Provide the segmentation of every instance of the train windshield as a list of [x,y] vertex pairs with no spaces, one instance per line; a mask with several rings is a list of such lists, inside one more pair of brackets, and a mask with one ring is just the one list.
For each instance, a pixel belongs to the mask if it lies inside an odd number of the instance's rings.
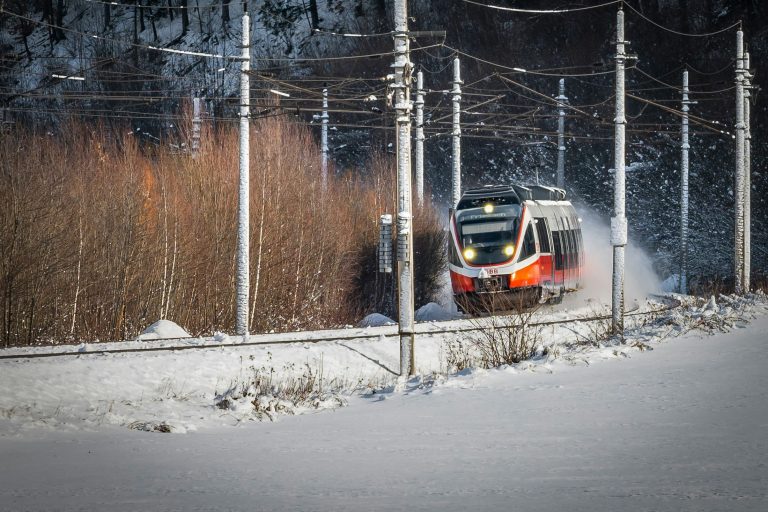
[[520,205],[497,205],[492,209],[474,208],[457,212],[457,226],[465,261],[477,265],[502,263],[511,259],[515,252],[515,243],[518,233],[520,217]]

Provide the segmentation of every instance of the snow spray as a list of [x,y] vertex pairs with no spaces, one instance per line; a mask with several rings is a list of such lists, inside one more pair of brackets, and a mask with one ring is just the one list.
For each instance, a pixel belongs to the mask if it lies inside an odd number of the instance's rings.
[[[596,300],[602,303],[610,304],[612,283],[612,247],[610,243],[610,228],[608,220],[601,217],[593,211],[582,205],[576,205],[576,209],[582,220],[581,226],[584,242],[586,264],[582,281],[584,288],[575,294],[586,300]],[[630,239],[626,251],[625,286],[625,301],[628,308],[635,301],[642,301],[650,294],[660,292],[661,281],[653,269],[651,259],[639,244]]]

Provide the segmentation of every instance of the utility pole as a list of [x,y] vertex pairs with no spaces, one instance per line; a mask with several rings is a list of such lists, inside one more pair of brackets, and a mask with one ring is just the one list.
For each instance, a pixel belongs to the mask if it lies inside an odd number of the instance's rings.
[[412,223],[411,156],[411,115],[410,85],[412,65],[410,61],[407,9],[407,0],[394,0],[394,7],[394,104],[396,115],[397,143],[397,194],[398,198],[397,231],[399,331],[401,352],[400,359],[400,376],[415,374],[414,346],[414,309]]
[[745,290],[744,284],[745,270],[744,266],[745,256],[744,251],[745,213],[744,209],[745,199],[745,114],[744,73],[744,60],[743,31],[739,30],[737,34],[736,55],[736,160],[734,188],[735,210],[735,256],[734,260],[735,280],[735,293],[742,294]]
[[200,149],[201,127],[201,103],[199,97],[193,97],[193,128],[191,149],[193,158],[197,158]]
[[744,163],[745,168],[744,203],[744,272],[743,283],[744,291],[748,293],[751,288],[751,174],[751,137],[750,114],[751,81],[752,77],[750,73],[750,56],[748,52],[745,52],[744,65],[744,101],[745,135]]
[[239,115],[240,119],[239,186],[238,217],[238,250],[237,254],[236,329],[238,335],[242,335],[245,342],[248,336],[249,270],[249,149],[250,85],[249,81],[250,61],[250,37],[249,32],[250,24],[249,15],[245,12],[242,19],[242,46],[240,84],[241,94]]
[[423,207],[424,197],[424,141],[425,139],[423,126],[424,122],[424,118],[423,114],[424,104],[423,74],[420,70],[417,74],[417,85],[415,103],[415,164],[416,186],[416,194],[419,208]]
[[452,134],[452,207],[456,208],[461,196],[461,127],[460,123],[461,93],[461,87],[462,82],[460,76],[460,61],[457,56],[454,60],[454,76],[452,92],[453,113]]
[[617,13],[616,48],[616,69],[615,150],[614,175],[614,214],[611,220],[611,243],[613,247],[612,306],[612,332],[619,335],[623,340],[624,328],[624,288],[625,266],[625,247],[627,243],[627,221],[625,213],[625,131],[626,127],[625,108],[625,64],[627,57],[625,51],[624,18],[624,11],[619,9]]
[[328,177],[328,122],[329,118],[328,111],[328,93],[327,88],[323,88],[323,110],[321,116],[322,125],[321,138],[321,144],[322,158],[321,162],[322,184],[322,189],[324,193],[327,189]]
[[682,106],[681,153],[681,231],[680,254],[680,273],[679,292],[683,294],[688,294],[687,279],[688,241],[689,207],[689,113],[689,106],[691,103],[689,100],[689,78],[688,71],[684,69],[683,76]]
[[556,183],[558,188],[565,189],[565,153],[566,149],[565,144],[565,105],[568,99],[565,95],[565,79],[559,79],[559,94],[556,99],[558,103],[559,114],[558,121],[558,150],[557,173]]

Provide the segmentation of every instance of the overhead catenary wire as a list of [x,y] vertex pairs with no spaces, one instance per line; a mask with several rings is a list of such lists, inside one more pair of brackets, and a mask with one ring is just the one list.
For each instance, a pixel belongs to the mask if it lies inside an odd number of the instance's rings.
[[[730,132],[713,126],[714,122],[689,114],[688,113],[689,121],[714,132],[730,135],[733,134]],[[660,104],[654,101],[650,100],[634,95],[628,93],[626,96],[635,100],[649,104],[682,118],[684,114],[682,111]]]
[[628,0],[624,0],[622,4],[627,7],[639,17],[657,27],[667,32],[677,35],[687,37],[709,37],[721,34],[742,26],[742,21],[739,21],[727,27],[716,31],[705,33],[689,33],[675,30],[664,26],[648,17],[632,5]]
[[466,3],[490,9],[508,12],[527,14],[560,14],[569,13],[592,10],[618,4],[623,0],[613,0],[593,6],[575,7],[571,8],[555,9],[530,9],[506,7],[483,3],[472,0],[461,0]]
[[[39,25],[80,35],[87,38],[126,45],[134,48],[180,55],[238,61],[242,58],[238,55],[227,55],[161,47],[124,41],[88,33],[35,19],[7,10],[0,2],[0,14],[6,14]],[[252,57],[252,61],[269,62],[319,62],[342,61],[380,57],[390,57],[394,54],[390,51],[369,54],[327,57],[286,57],[282,58],[272,57]],[[415,51],[442,46],[441,43],[412,49]]]

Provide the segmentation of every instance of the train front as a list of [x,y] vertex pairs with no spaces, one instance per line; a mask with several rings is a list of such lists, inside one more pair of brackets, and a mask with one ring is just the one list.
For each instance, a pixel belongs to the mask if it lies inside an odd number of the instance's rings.
[[513,189],[508,188],[470,190],[466,192],[451,215],[450,224],[451,237],[449,255],[449,267],[454,297],[460,308],[466,310],[467,303],[489,294],[497,294],[509,291],[509,275],[513,272],[521,222],[522,208],[520,199]]

